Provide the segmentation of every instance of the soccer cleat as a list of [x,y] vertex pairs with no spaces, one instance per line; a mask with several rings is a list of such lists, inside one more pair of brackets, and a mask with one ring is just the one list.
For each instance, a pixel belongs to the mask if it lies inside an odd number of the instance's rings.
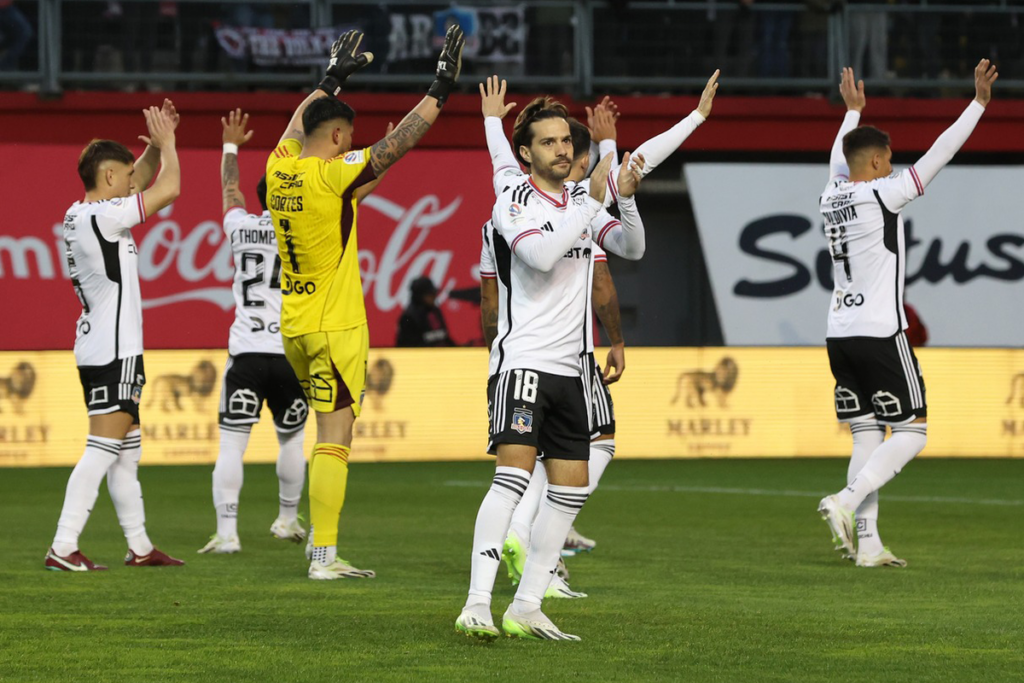
[[224,538],[214,533],[210,538],[209,542],[196,552],[200,554],[233,554],[241,551],[241,547],[240,542],[237,536],[228,538]]
[[305,548],[305,556],[308,561],[312,561],[312,557],[314,544],[314,529],[311,524],[309,531]]
[[503,545],[502,556],[505,562],[508,571],[508,575],[513,585],[518,585],[520,579],[525,565],[527,550],[518,534],[514,531],[510,530]]
[[884,547],[882,552],[875,555],[867,556],[869,555],[858,554],[856,558],[856,566],[869,568],[876,567],[892,567],[903,568],[907,566],[907,562],[905,560],[898,558],[890,551],[888,547]]
[[455,626],[456,631],[462,633],[467,636],[490,642],[496,639],[501,634],[493,624],[493,620],[488,607],[481,605],[476,606],[464,608],[456,621]]
[[571,527],[564,544],[561,553],[563,557],[568,557],[579,553],[592,551],[596,546],[596,541],[583,536],[573,527]]
[[567,582],[562,578],[556,574],[549,585],[545,593],[545,598],[562,599],[578,599],[588,597],[586,593],[572,590]]
[[528,615],[520,615],[513,612],[510,606],[503,616],[502,628],[507,637],[517,637],[526,639],[545,640],[580,641],[581,637],[560,631],[540,609],[535,610]]
[[289,540],[298,543],[302,542],[306,537],[307,533],[300,523],[297,519],[285,520],[278,518],[272,525],[270,529],[271,534],[276,538],[282,540]]
[[125,559],[125,566],[142,567],[152,567],[183,566],[185,562],[170,556],[155,548],[151,552],[144,556],[139,556],[129,549]]
[[565,581],[569,581],[570,575],[563,558],[560,557],[556,565],[555,572],[556,575]]
[[344,560],[336,557],[335,561],[328,565],[324,565],[317,561],[311,562],[308,572],[308,578],[315,580],[332,580],[346,578],[375,578],[375,572],[371,570],[364,570],[358,569],[350,565]]
[[854,520],[854,513],[841,507],[836,496],[832,495],[822,499],[819,504],[818,511],[823,519],[828,525],[832,533],[832,538],[836,550],[851,554],[855,553],[853,540]]
[[46,554],[44,566],[47,570],[54,571],[68,571],[75,572],[98,571],[103,571],[108,569],[108,567],[95,564],[87,558],[78,550],[65,557],[58,556],[51,547]]

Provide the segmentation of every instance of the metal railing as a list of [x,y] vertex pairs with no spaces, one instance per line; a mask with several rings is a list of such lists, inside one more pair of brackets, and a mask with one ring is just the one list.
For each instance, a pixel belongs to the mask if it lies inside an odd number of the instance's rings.
[[[359,27],[367,33],[367,47],[379,55],[364,77],[353,80],[353,88],[390,89],[421,85],[431,77],[436,25],[448,15],[476,24],[474,55],[463,60],[467,83],[497,70],[522,89],[556,89],[587,97],[603,91],[691,92],[702,87],[712,69],[721,68],[731,91],[754,93],[834,93],[840,65],[856,64],[874,92],[958,93],[973,87],[972,67],[983,56],[1000,65],[1000,90],[1024,91],[1024,0],[995,0],[982,4],[850,4],[828,0],[750,5],[714,0],[613,3],[578,0],[530,0],[522,3],[472,0],[458,6],[430,0],[405,0],[386,4],[346,0],[15,0],[13,7],[32,28],[31,50],[21,54],[17,70],[0,70],[0,87],[37,89],[48,95],[70,88],[233,89],[259,87],[308,87],[322,68],[315,64],[264,62],[241,52],[268,43],[262,31]],[[17,43],[18,23],[6,22],[0,12],[0,58]],[[485,42],[504,48],[486,55]],[[257,32],[243,46],[242,30]]]

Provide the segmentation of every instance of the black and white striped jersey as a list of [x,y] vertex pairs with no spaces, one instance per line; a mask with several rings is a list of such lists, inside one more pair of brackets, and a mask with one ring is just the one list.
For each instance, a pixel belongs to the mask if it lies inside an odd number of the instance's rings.
[[235,318],[229,331],[229,353],[233,356],[246,353],[284,354],[280,329],[281,304],[280,279],[281,264],[272,220],[269,211],[258,215],[249,214],[239,206],[225,213],[223,226],[226,236],[230,241],[234,266],[232,290],[235,303]]
[[127,197],[87,203],[75,202],[66,213],[63,225],[65,251],[72,285],[82,304],[82,313],[77,323],[74,351],[78,366],[102,366],[115,361],[143,354],[142,305],[138,271],[138,251],[130,230],[145,221],[146,215],[142,194]]

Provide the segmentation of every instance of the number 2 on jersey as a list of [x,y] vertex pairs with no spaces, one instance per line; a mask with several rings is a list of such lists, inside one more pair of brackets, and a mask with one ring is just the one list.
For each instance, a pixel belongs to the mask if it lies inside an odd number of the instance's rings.
[[514,400],[521,400],[525,402],[532,403],[536,403],[539,381],[539,377],[536,372],[526,370],[514,369],[515,377]]
[[[244,252],[241,256],[241,269],[244,274],[249,275],[251,271],[253,276],[241,282],[244,307],[248,308],[257,307],[261,308],[265,306],[265,302],[257,298],[250,298],[249,288],[265,283],[265,259],[263,254],[256,252]],[[280,289],[280,280],[281,262],[279,256],[275,256],[269,284],[271,288]]]

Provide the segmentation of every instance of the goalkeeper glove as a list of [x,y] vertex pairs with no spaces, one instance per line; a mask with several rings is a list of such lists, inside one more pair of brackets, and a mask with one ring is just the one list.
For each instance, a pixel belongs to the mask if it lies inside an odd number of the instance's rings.
[[355,54],[363,36],[362,32],[355,30],[350,30],[339,37],[331,47],[331,56],[324,79],[320,83],[318,87],[329,95],[336,97],[341,90],[341,86],[350,75],[369,64],[373,59],[373,54],[369,52]]
[[435,80],[428,91],[427,95],[435,97],[438,101],[438,108],[441,108],[446,101],[452,88],[457,81],[461,68],[461,54],[466,41],[461,28],[456,24],[449,28],[446,34],[443,48],[438,60]]

